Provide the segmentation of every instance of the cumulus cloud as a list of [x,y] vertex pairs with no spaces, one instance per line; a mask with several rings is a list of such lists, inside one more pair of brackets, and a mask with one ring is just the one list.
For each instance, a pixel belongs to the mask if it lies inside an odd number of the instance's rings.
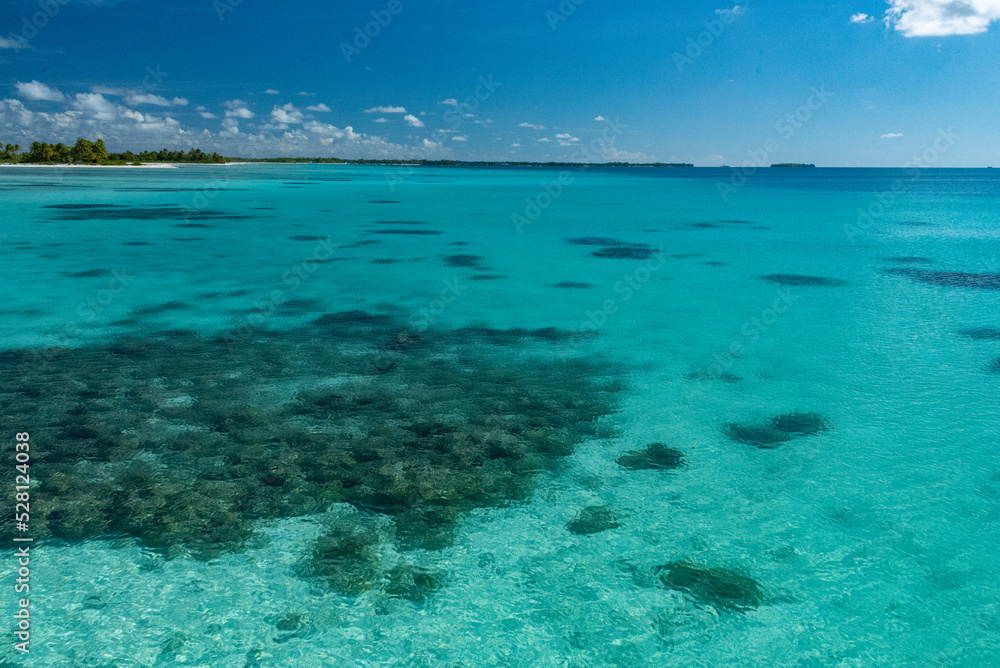
[[75,109],[90,115],[98,120],[107,121],[115,120],[117,117],[117,110],[115,106],[102,95],[98,93],[82,93],[76,95],[73,104]]
[[537,125],[525,122],[519,123],[519,127],[528,128],[538,130],[542,130],[546,128],[541,125]]
[[365,113],[370,113],[407,114],[405,107],[399,106],[396,107],[392,106],[379,106],[377,107],[373,107],[365,110]]
[[323,103],[319,103],[319,104],[307,107],[307,111],[320,112],[330,112],[331,110],[327,105]]
[[410,126],[419,128],[424,127],[424,123],[420,119],[415,116],[411,114],[407,114],[404,118]]
[[170,100],[158,95],[134,93],[126,96],[125,100],[127,104],[138,106],[139,105],[174,106],[185,106],[189,103],[187,99],[176,97]]
[[27,83],[18,81],[16,85],[19,97],[29,100],[35,100],[59,102],[63,101],[66,97],[60,91],[36,80]]
[[273,95],[277,95],[281,93],[277,90],[272,89],[268,89],[263,92],[266,94]]
[[214,114],[210,112],[204,110],[199,112],[202,118],[209,119],[214,119],[218,117]]
[[449,98],[440,102],[440,104],[444,105],[453,106],[458,106],[458,102],[457,99],[453,98]]
[[289,124],[299,124],[303,123],[304,119],[302,112],[297,109],[290,102],[282,107],[276,105],[271,112],[271,121],[285,127],[279,129],[284,129]]
[[381,118],[381,117],[376,119],[372,122],[379,123],[386,123],[387,121],[387,119],[385,118]]
[[225,116],[228,118],[236,118],[249,119],[254,117],[254,113],[248,109],[244,101],[236,99],[236,100],[225,101],[224,105],[226,108]]
[[881,138],[896,138],[905,136],[901,133],[889,133],[881,135]]
[[468,138],[464,136],[455,136],[451,138],[452,141],[467,142]]
[[986,32],[990,23],[1000,19],[1000,0],[889,0],[890,8],[885,15],[885,23],[908,37],[961,35],[976,34]]
[[552,140],[548,138],[544,137],[537,140],[539,142],[551,142]]
[[596,121],[601,122],[608,120],[606,118],[601,115],[599,115],[593,119]]

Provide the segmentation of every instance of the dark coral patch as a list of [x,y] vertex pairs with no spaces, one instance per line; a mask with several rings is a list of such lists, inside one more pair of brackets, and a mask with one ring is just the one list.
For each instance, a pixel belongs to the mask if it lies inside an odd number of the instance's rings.
[[958,331],[959,334],[968,338],[979,340],[1000,340],[1000,328],[992,327],[980,327],[978,328],[965,329]]
[[73,278],[85,278],[100,277],[110,275],[110,271],[106,269],[96,269],[87,271],[64,273],[64,275]]
[[783,285],[808,287],[821,286],[835,287],[847,285],[847,281],[831,278],[805,275],[787,274],[771,274],[760,277],[764,280]]
[[887,261],[899,264],[930,264],[934,261],[928,258],[916,256],[894,256],[885,258]]
[[988,369],[989,373],[996,375],[1000,375],[1000,358],[997,358],[988,365]]
[[722,612],[741,612],[760,605],[764,602],[764,592],[761,586],[753,580],[728,569],[720,568],[706,568],[687,561],[678,561],[659,566],[654,569],[661,582],[666,588],[681,592],[698,604],[710,606]]
[[474,274],[476,275],[469,276],[467,280],[474,281],[491,281],[504,280],[506,277],[502,275],[492,274]]
[[901,225],[911,227],[932,227],[936,225],[928,222],[921,221],[904,221],[899,223]]
[[439,572],[406,564],[402,564],[389,571],[385,591],[391,597],[404,599],[414,603],[423,603],[441,588],[443,584],[443,578]]
[[387,230],[377,230],[373,233],[383,235],[400,235],[423,236],[440,235],[444,233],[436,230],[397,229],[391,229]]
[[374,221],[373,224],[380,225],[424,225],[429,224],[423,221],[403,220],[395,220],[391,221]]
[[457,254],[448,256],[444,260],[446,266],[455,267],[478,268],[483,260],[482,256],[467,254]]
[[689,224],[687,227],[694,229],[721,229],[722,226],[714,223],[706,222],[701,222],[697,223]]
[[398,263],[403,261],[403,260],[392,258],[380,258],[371,260],[371,263],[374,264],[389,265]]
[[298,235],[294,236],[288,238],[291,240],[296,241],[320,241],[325,239],[328,237],[313,235]]
[[828,420],[821,414],[810,412],[784,414],[776,416],[764,425],[740,423],[731,423],[723,426],[723,432],[732,440],[754,446],[760,449],[770,449],[799,437],[812,435],[829,430],[831,426]]
[[653,256],[656,251],[652,248],[643,246],[615,246],[598,250],[591,253],[594,257],[610,259],[630,259],[639,260],[648,259]]
[[390,324],[394,321],[391,316],[380,314],[373,314],[360,310],[352,310],[326,314],[312,321],[312,324],[320,326],[352,325],[373,326],[385,326]]
[[169,312],[190,309],[189,305],[178,301],[169,301],[154,306],[133,310],[134,315],[139,316],[154,315]]
[[714,372],[700,369],[696,369],[685,374],[685,379],[695,381],[717,381],[729,383],[736,383],[743,380],[740,376],[726,372]]
[[562,289],[588,289],[593,287],[593,284],[583,282],[566,281],[555,284],[554,287]]
[[726,263],[721,262],[717,261],[707,261],[703,263],[703,264],[707,266],[718,267],[726,266]]
[[[596,420],[614,410],[614,387],[608,387],[609,365],[584,359],[564,360],[498,347],[511,343],[511,333],[498,329],[494,341],[477,331],[428,330],[406,334],[405,323],[362,311],[347,311],[319,317],[316,326],[243,334],[240,329],[207,338],[193,332],[166,332],[52,351],[43,366],[18,364],[29,351],[9,351],[0,362],[0,410],[12,423],[37,425],[37,438],[49,445],[36,456],[46,472],[38,494],[48,500],[32,524],[36,540],[55,538],[70,542],[130,536],[149,548],[206,558],[243,548],[259,520],[315,514],[340,501],[385,516],[373,525],[359,512],[325,536],[308,554],[306,570],[350,596],[382,585],[384,542],[432,549],[447,546],[462,512],[528,498],[537,472],[551,469],[581,441],[597,433]],[[558,340],[559,330],[537,329],[530,338]],[[13,443],[0,443],[0,456],[13,457]],[[295,389],[284,398],[275,397],[274,387]],[[0,537],[9,541],[13,529],[0,526]]]
[[632,470],[670,470],[678,468],[684,465],[685,459],[684,454],[680,451],[660,443],[654,443],[641,450],[631,451],[620,456],[616,461],[620,466]]
[[181,228],[210,228],[213,226],[209,225],[200,223],[182,223],[174,225],[174,227]]
[[582,509],[567,525],[568,531],[580,535],[590,535],[621,527],[619,517],[611,508],[601,505],[594,505]]
[[1000,274],[992,273],[977,273],[936,271],[901,268],[888,271],[890,273],[907,276],[913,280],[941,287],[961,288],[987,290],[1000,290]]
[[123,242],[122,245],[127,246],[147,246],[152,244],[146,241],[129,241],[127,242]]

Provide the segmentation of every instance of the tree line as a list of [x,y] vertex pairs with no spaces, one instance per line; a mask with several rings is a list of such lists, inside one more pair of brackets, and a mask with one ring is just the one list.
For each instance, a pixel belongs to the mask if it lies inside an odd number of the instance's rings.
[[233,159],[224,157],[215,152],[209,154],[199,149],[193,148],[186,152],[178,150],[143,151],[139,153],[128,151],[121,153],[109,153],[102,139],[94,141],[78,138],[75,145],[69,146],[62,143],[50,144],[43,142],[34,142],[23,153],[19,144],[6,144],[0,152],[0,161],[18,163],[43,164],[93,164],[97,165],[118,164],[140,164],[144,162],[166,162],[219,164],[228,162]]

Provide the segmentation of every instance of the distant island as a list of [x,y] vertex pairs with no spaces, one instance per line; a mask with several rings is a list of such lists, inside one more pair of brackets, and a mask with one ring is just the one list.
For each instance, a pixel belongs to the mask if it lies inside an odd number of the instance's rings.
[[300,157],[246,158],[222,156],[216,152],[210,154],[194,147],[188,151],[170,150],[110,153],[101,138],[95,141],[79,138],[74,146],[69,146],[61,143],[51,144],[35,141],[24,153],[19,144],[0,144],[0,163],[14,164],[65,165],[98,165],[109,166],[140,165],[144,163],[182,163],[205,164],[253,163],[397,165],[448,166],[497,166],[572,167],[694,167],[693,163],[629,163],[619,162],[597,163],[562,162],[428,160],[421,159],[344,159],[333,157]]
[[770,166],[772,168],[816,168],[815,164],[793,163],[777,163]]

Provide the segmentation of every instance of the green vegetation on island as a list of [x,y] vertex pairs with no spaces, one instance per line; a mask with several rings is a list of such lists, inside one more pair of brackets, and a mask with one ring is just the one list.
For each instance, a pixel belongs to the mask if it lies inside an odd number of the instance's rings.
[[196,163],[222,164],[236,159],[222,157],[217,153],[208,154],[199,149],[192,148],[188,152],[163,149],[157,152],[152,151],[115,153],[109,153],[102,138],[95,141],[79,138],[74,146],[69,146],[62,143],[50,144],[43,142],[33,142],[27,151],[22,153],[19,144],[6,144],[0,154],[0,162],[34,164],[56,164],[111,165],[138,164],[146,162]]
[[815,164],[795,163],[778,163],[773,165],[772,163],[771,168],[814,168],[817,166]]
[[210,154],[192,147],[189,151],[163,149],[156,151],[109,153],[102,138],[95,141],[79,138],[74,146],[69,146],[62,143],[51,144],[34,141],[24,153],[19,144],[0,144],[0,163],[18,164],[89,165],[136,165],[144,163],[172,163],[223,164],[235,162],[258,163],[327,164],[398,165],[444,167],[452,166],[505,167],[560,167],[564,168],[607,167],[695,167],[690,163],[632,163],[618,162],[596,163],[568,162],[427,160],[423,159],[345,159],[334,157],[278,157],[256,158],[225,157],[216,152]]

